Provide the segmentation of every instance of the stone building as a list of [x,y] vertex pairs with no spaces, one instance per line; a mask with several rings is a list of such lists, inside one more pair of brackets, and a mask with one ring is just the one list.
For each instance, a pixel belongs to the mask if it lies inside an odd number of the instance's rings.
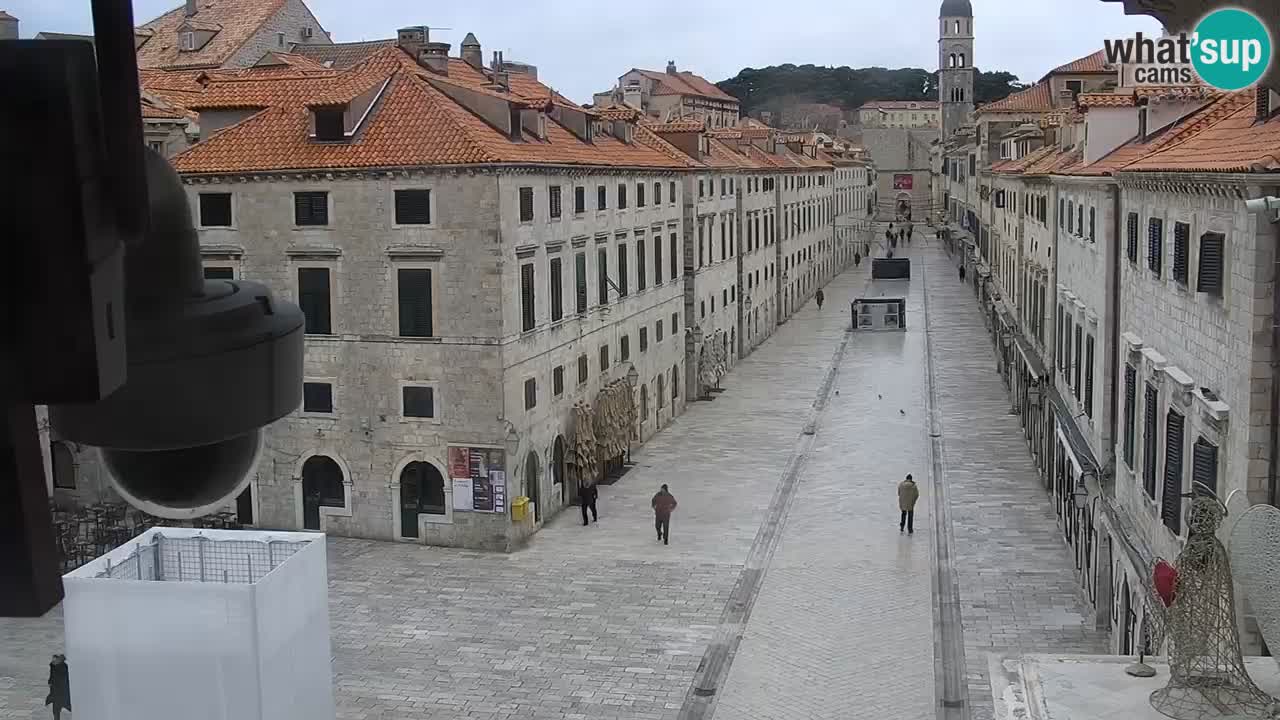
[[243,68],[253,66],[269,51],[288,51],[299,45],[330,44],[330,37],[302,0],[187,0],[184,4],[138,27],[134,33],[139,67],[143,69],[172,70]]
[[674,61],[669,61],[664,72],[633,68],[619,78],[617,86],[608,91],[593,95],[593,106],[597,108],[625,106],[640,110],[648,116],[662,122],[691,119],[704,120],[709,127],[714,129],[736,127],[740,114],[739,100],[693,72],[678,70]]
[[973,12],[970,0],[943,0],[939,13],[939,30],[938,83],[941,137],[946,141],[962,126],[967,124],[975,103],[974,90],[975,77]]
[[875,100],[864,103],[855,110],[857,123],[862,128],[939,128],[941,120],[940,104],[936,101]]

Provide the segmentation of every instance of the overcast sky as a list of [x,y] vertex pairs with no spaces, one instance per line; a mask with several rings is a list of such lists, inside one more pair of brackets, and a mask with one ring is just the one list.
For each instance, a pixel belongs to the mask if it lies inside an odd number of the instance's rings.
[[[431,38],[458,44],[468,31],[476,33],[488,61],[492,50],[504,50],[507,58],[537,65],[540,79],[578,102],[590,102],[592,92],[608,89],[630,67],[663,70],[668,59],[715,82],[731,77],[743,68],[787,63],[841,66],[936,67],[938,0],[792,0],[782,3],[747,0],[649,0],[640,3],[590,2],[583,0],[480,0],[440,3],[415,0],[308,0],[308,5],[337,42],[389,38],[398,27],[417,24],[435,27]],[[1130,36],[1136,31],[1157,32],[1160,26],[1148,17],[1125,17],[1120,4],[1098,0],[973,0],[976,37],[974,64],[984,70],[1008,70],[1026,81],[1035,81],[1047,70],[1101,48],[1104,37]],[[0,8],[20,19],[23,38],[41,31],[91,33],[90,0],[0,0]],[[179,5],[175,0],[134,0],[135,18],[139,24]]]

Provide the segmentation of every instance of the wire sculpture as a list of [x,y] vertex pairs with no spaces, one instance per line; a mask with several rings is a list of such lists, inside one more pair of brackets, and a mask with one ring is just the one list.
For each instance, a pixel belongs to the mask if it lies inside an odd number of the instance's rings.
[[1152,600],[1152,617],[1158,623],[1151,628],[1152,640],[1163,637],[1166,643],[1171,678],[1166,686],[1151,693],[1150,702],[1154,709],[1176,720],[1207,720],[1215,718],[1279,718],[1277,701],[1257,687],[1246,670],[1241,650],[1236,619],[1231,565],[1225,548],[1215,535],[1226,514],[1226,507],[1213,495],[1203,488],[1190,504],[1187,543],[1177,559],[1175,582]]
[[1256,505],[1245,511],[1230,532],[1230,555],[1232,564],[1236,571],[1236,577],[1255,616],[1264,641],[1271,648],[1280,648],[1280,560],[1276,554],[1276,548],[1280,546],[1280,509],[1270,505]]

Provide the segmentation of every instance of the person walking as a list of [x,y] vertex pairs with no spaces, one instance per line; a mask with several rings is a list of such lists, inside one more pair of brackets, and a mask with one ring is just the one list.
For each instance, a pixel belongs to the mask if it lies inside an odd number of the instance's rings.
[[966,280],[966,269],[963,263],[959,267],[959,278],[963,285]]
[[677,508],[677,501],[669,491],[667,485],[663,484],[660,489],[654,496],[651,502],[655,515],[655,526],[659,539],[665,544],[669,544],[669,531],[671,514]]
[[899,484],[897,489],[900,513],[900,533],[905,529],[908,534],[913,534],[914,507],[919,497],[919,490],[913,479],[911,474],[907,474],[905,480]]
[[860,253],[856,252],[855,251],[854,260],[855,267],[859,267],[862,257]]
[[908,244],[911,242],[914,228],[913,224],[908,224],[906,231],[907,240]]
[[49,693],[44,704],[51,707],[54,720],[59,720],[63,710],[71,711],[71,698],[69,686],[69,670],[64,654],[54,654],[50,663],[49,677],[48,681]]
[[815,294],[815,298],[818,309],[820,310],[823,304],[825,297],[824,293],[822,289],[818,289]]
[[588,517],[588,511],[590,511],[591,519],[598,522],[598,516],[596,504],[598,496],[598,489],[595,484],[580,487],[579,496],[580,500],[583,524],[585,526],[589,524]]

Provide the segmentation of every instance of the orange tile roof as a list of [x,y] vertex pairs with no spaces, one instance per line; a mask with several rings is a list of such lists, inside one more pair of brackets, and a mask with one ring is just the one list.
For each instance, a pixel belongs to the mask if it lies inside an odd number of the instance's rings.
[[1079,165],[1083,158],[1083,148],[1079,146],[1063,150],[1055,148],[1053,152],[1034,162],[1023,171],[1024,176],[1038,176],[1069,173],[1071,169]]
[[[515,141],[435,88],[412,58],[394,46],[378,52],[340,74],[260,78],[249,72],[213,78],[196,105],[221,108],[263,108],[247,119],[223,129],[172,159],[175,167],[182,173],[222,173],[398,167],[486,163],[509,164],[546,164],[654,168],[694,168],[698,164],[640,125],[635,129],[635,142],[627,143],[610,136],[599,136],[591,143],[583,142],[548,116],[545,139],[525,133]],[[306,108],[317,97],[331,96],[335,88],[349,89],[389,81],[372,113],[350,143],[319,143],[308,140],[309,118]],[[544,104],[552,99],[552,91],[528,76],[517,86],[513,72],[511,98],[522,104],[540,97]],[[481,88],[489,80],[480,72],[453,72],[459,63],[450,62],[448,82]]]
[[293,49],[294,53],[308,57],[324,65],[341,70],[361,62],[378,51],[397,44],[395,39],[341,43],[301,45]]
[[1132,92],[1125,93],[1083,93],[1077,96],[1077,103],[1084,107],[1135,107],[1136,99]]
[[697,120],[676,120],[678,121],[660,122],[645,122],[644,126],[657,133],[668,133],[699,132],[705,129],[705,122]]
[[976,109],[976,113],[995,112],[1048,112],[1054,109],[1049,84],[1044,80],[1031,87],[1012,94],[1002,99],[981,106]]
[[1215,99],[1224,95],[1223,91],[1201,84],[1181,86],[1141,87],[1135,89],[1134,93],[1137,98],[1144,98],[1150,100],[1172,100],[1179,101],[1211,99]]
[[1093,74],[1114,73],[1116,69],[1107,67],[1106,58],[1104,49],[1095,52],[1055,68],[1045,75],[1045,79],[1052,75],[1059,74]]
[[688,71],[680,71],[675,74],[634,68],[633,70],[642,74],[655,82],[653,94],[660,95],[696,95],[726,101],[738,102],[737,98],[730,95],[700,76]]
[[1009,174],[1021,174],[1030,167],[1053,154],[1057,151],[1057,146],[1047,145],[1030,152],[1021,158],[1008,160],[997,169],[993,164],[992,171]]
[[[284,6],[285,0],[196,0],[197,12],[192,18],[185,17],[185,6],[180,6],[141,26],[140,30],[152,32],[152,36],[137,49],[138,66],[145,68],[219,67],[244,45],[272,16]],[[179,51],[179,30],[184,24],[217,31],[203,47],[194,51]]]
[[1203,110],[1159,150],[1149,153],[1125,167],[1124,171],[1217,172],[1273,172],[1280,169],[1280,119],[1274,118],[1262,123],[1255,122],[1254,92],[1250,90],[1226,94]]

